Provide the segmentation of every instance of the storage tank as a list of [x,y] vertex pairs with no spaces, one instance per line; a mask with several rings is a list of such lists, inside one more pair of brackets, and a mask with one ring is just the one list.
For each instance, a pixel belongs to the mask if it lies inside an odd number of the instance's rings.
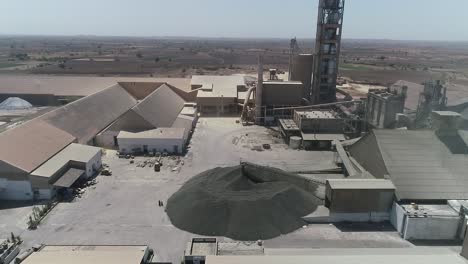
[[289,81],[301,81],[304,85],[304,98],[308,99],[310,95],[312,83],[313,63],[314,58],[313,54],[300,54],[293,57],[292,64],[290,68],[291,72],[289,74]]
[[292,149],[296,149],[295,150],[299,149],[302,143],[302,138],[297,136],[294,136],[290,137],[289,147]]

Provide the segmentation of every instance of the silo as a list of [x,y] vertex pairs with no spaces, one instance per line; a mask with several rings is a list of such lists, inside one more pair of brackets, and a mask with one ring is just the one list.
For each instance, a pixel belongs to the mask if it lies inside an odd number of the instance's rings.
[[289,74],[289,81],[301,81],[304,85],[304,98],[309,99],[312,84],[313,62],[314,57],[313,54],[301,54],[294,56],[292,60],[291,71]]

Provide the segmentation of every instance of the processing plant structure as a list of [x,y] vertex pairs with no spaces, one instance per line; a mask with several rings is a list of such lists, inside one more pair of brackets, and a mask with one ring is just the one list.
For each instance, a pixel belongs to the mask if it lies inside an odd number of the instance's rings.
[[[28,231],[15,223],[14,227],[29,240],[27,246],[39,243],[19,254],[21,238],[0,239],[0,263],[15,260],[26,264],[59,263],[177,263],[182,255],[186,264],[272,263],[443,263],[468,264],[468,179],[468,99],[449,102],[447,89],[442,81],[430,81],[420,84],[402,81],[355,96],[337,85],[345,0],[319,0],[315,53],[303,53],[295,37],[290,44],[288,77],[282,77],[277,69],[268,69],[262,53],[258,55],[257,78],[240,74],[228,76],[194,75],[189,78],[158,78],[35,76],[21,80],[0,76],[0,109],[5,121],[0,127],[0,205],[21,202],[25,212],[30,204],[38,205],[31,214],[17,218],[28,219]],[[408,241],[436,242],[452,248],[427,248]],[[20,92],[12,94],[9,87],[21,87]]]

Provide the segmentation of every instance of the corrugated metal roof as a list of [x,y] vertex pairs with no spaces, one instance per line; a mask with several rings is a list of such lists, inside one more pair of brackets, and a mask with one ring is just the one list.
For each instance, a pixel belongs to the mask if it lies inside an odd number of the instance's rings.
[[75,161],[85,163],[92,159],[97,154],[102,150],[100,148],[91,146],[72,143],[64,149],[51,158],[31,173],[32,175],[42,177],[50,177],[54,175],[58,171],[66,165],[70,161]]
[[176,118],[176,119],[172,126],[174,128],[183,128],[185,129],[184,136],[184,140],[187,140],[189,136],[191,130],[192,130],[195,119],[196,118],[188,116],[181,114]]
[[87,96],[103,90],[120,82],[144,82],[167,83],[184,91],[190,91],[190,85],[191,79],[187,78],[153,78],[131,77],[92,77],[88,76],[84,77],[76,76],[56,76],[34,75],[23,76],[19,77],[14,75],[0,75],[0,93],[46,94],[51,94],[69,96]]
[[71,134],[77,138],[79,143],[88,143],[96,135],[120,116],[136,105],[137,100],[133,97],[124,89],[120,85],[116,84],[104,90],[89,96],[83,98],[43,115],[41,119]]
[[83,169],[69,168],[58,180],[53,183],[54,186],[68,188],[72,186],[81,176],[85,174],[85,172]]
[[164,84],[138,104],[132,109],[155,127],[170,127],[173,123],[177,117],[184,106],[185,101],[178,94],[174,92],[171,88]]
[[185,129],[183,128],[157,128],[159,129],[150,130],[142,132],[136,133],[134,133],[123,131],[120,132],[117,137],[119,139],[184,139]]
[[330,179],[326,181],[330,186],[333,189],[385,189],[394,190],[395,188],[394,184],[389,180],[379,179]]
[[[375,143],[366,145],[366,149],[362,149],[357,153],[359,157],[358,161],[366,168],[366,160],[376,156],[381,155],[383,161],[391,179],[397,188],[397,196],[399,199],[416,200],[429,200],[468,199],[468,179],[465,174],[468,170],[468,156],[461,154],[452,154],[445,144],[431,131],[387,130],[374,130],[373,132],[355,144],[359,147],[360,142],[370,138],[375,138],[375,141],[366,141]],[[352,146],[351,153],[355,152]]]
[[424,250],[417,250],[393,249],[379,249],[380,252],[374,253],[372,249],[358,249],[354,252],[348,252],[342,249],[326,250],[323,253],[310,251],[309,255],[279,255],[247,256],[206,256],[205,264],[237,264],[241,263],[246,264],[333,264],[373,264],[377,263],[382,264],[438,264],[442,263],[459,264],[467,264],[468,261],[458,254],[452,251],[432,249],[428,248]]
[[63,149],[72,142],[76,140],[74,136],[43,121],[35,119],[17,127],[8,130],[0,134],[0,160],[14,166],[27,172],[31,172],[51,157]]

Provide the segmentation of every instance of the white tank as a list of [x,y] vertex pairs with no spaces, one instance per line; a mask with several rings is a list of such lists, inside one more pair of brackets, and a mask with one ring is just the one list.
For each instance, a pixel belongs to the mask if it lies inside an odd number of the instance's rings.
[[291,137],[290,138],[289,147],[292,149],[299,149],[302,143],[302,139],[301,137],[293,136]]

